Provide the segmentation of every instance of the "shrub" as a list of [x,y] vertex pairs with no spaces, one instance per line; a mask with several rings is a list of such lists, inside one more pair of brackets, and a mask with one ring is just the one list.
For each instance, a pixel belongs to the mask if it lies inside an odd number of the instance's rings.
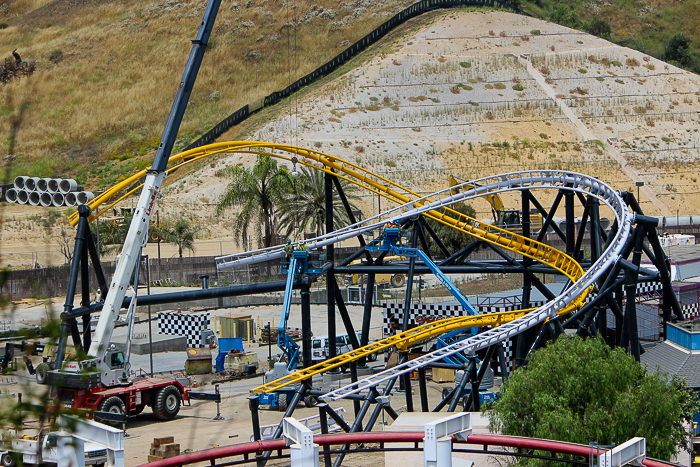
[[533,29],[535,30],[531,30],[530,33],[533,35],[540,35],[541,33],[541,31],[537,29]]
[[504,83],[499,83],[501,82],[494,84],[494,88],[500,90],[506,89],[506,87]]
[[60,62],[63,58],[63,54],[62,50],[58,49],[54,49],[49,53],[48,58],[51,62],[56,63]]
[[462,62],[458,63],[464,68],[469,68],[471,67],[471,63],[469,62]]
[[517,84],[513,86],[512,89],[518,91],[523,91],[524,89],[523,85],[521,84]]
[[586,30],[591,34],[605,39],[609,39],[612,31],[611,27],[607,20],[600,18],[595,18],[587,25]]
[[10,26],[6,23],[0,23],[0,30],[8,28]]

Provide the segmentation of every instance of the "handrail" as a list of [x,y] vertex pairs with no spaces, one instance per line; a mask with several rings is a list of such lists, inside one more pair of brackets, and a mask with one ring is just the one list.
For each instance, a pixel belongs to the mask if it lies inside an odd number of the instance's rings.
[[[579,456],[587,458],[598,456],[598,451],[590,446],[574,443],[560,441],[492,434],[470,434],[464,442],[453,437],[452,444],[469,444],[483,446],[487,453],[487,446],[496,446],[535,450]],[[216,465],[214,460],[239,455],[261,454],[267,451],[278,451],[289,449],[284,439],[253,442],[209,449],[144,464],[139,467],[175,467],[204,462],[208,462],[212,465]],[[321,446],[378,443],[383,448],[385,444],[398,443],[422,443],[426,433],[421,432],[379,432],[314,435],[313,442]],[[642,460],[642,465],[649,467],[671,467],[676,465],[662,461],[648,458]]]

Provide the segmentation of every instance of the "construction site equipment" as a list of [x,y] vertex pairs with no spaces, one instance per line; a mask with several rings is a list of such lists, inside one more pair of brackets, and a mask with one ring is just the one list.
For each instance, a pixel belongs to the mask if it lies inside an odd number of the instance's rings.
[[225,372],[234,376],[246,376],[255,375],[259,368],[259,362],[258,355],[253,352],[247,352],[245,353],[229,353],[225,359]]
[[242,337],[218,337],[218,354],[216,358],[216,372],[223,372],[226,358],[231,352],[244,352]]
[[187,359],[185,363],[185,371],[187,375],[208,374],[212,373],[212,359],[211,350],[207,348],[201,348],[197,349],[189,349],[187,352]]
[[[509,230],[520,232],[522,231],[522,211],[517,209],[506,209],[501,197],[498,193],[492,193],[482,197],[490,204],[492,212],[494,225]],[[470,189],[474,187],[466,181],[451,175],[449,179],[449,183],[453,193],[457,193],[461,190]],[[543,222],[542,215],[535,209],[530,210],[530,227],[533,233],[537,233],[542,228]]]
[[[375,274],[375,285],[389,285],[392,287],[400,287],[404,286],[406,279],[406,275],[399,273],[395,273],[391,274]],[[366,280],[366,275],[364,274],[357,273],[355,274],[344,275],[344,280],[346,286],[355,286],[364,287]],[[386,256],[383,261],[385,263],[395,261],[405,261],[407,258],[399,256]],[[363,264],[366,260],[356,260],[350,263],[350,266],[354,265]]]
[[[182,401],[187,398],[187,390],[178,380],[142,377],[130,379],[130,365],[123,352],[109,350],[115,324],[123,304],[132,275],[138,280],[138,264],[142,247],[146,244],[149,224],[165,176],[169,157],[199,69],[221,0],[210,0],[207,5],[165,127],[151,168],[147,171],[142,191],[136,206],[110,285],[107,289],[102,312],[92,339],[89,334],[89,326],[85,333],[85,348],[90,341],[87,359],[76,361],[64,361],[67,337],[71,333],[77,346],[82,339],[75,320],[71,317],[78,273],[80,269],[84,241],[87,237],[89,246],[92,239],[88,227],[89,208],[85,205],[80,207],[75,252],[71,268],[71,280],[68,290],[55,366],[44,382],[57,386],[57,396],[66,406],[97,409],[108,412],[138,414],[148,405],[159,419],[169,420],[177,416]],[[128,313],[131,317],[137,301],[137,287],[135,286]],[[85,256],[82,260],[87,265]]]

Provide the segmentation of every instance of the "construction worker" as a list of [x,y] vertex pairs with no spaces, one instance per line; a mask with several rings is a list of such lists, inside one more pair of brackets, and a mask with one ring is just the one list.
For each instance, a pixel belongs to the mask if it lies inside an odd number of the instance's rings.
[[307,251],[307,247],[306,242],[301,242],[301,244],[299,246],[299,251]]

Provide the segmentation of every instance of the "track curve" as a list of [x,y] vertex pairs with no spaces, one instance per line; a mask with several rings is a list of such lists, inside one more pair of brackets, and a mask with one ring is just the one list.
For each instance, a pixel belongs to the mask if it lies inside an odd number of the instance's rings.
[[[457,194],[444,190],[449,195],[438,202],[445,205],[492,193],[517,190],[525,188],[534,189],[555,188],[581,192],[598,198],[611,208],[621,226],[616,236],[599,260],[568,289],[542,308],[447,319],[426,324],[325,361],[253,389],[253,392],[270,392],[301,381],[395,345],[402,351],[412,345],[452,330],[476,326],[498,326],[517,321],[514,332],[504,328],[505,335],[493,329],[469,339],[443,348],[433,354],[426,355],[427,364],[461,351],[471,352],[511,337],[556,315],[563,315],[575,308],[601,274],[616,261],[628,236],[632,221],[632,216],[624,202],[614,189],[592,177],[576,173],[549,171],[533,171],[498,175],[478,180],[480,187],[467,189]],[[350,228],[340,235],[309,242],[313,246],[320,246],[357,235],[357,228]],[[405,217],[410,217],[438,207],[435,202],[389,217],[394,222]],[[356,383],[323,396],[336,400],[336,395],[360,383]],[[387,378],[377,375],[381,379],[367,389],[393,377],[398,369],[391,369]],[[359,230],[370,230],[383,225],[384,221],[363,226]],[[467,342],[476,346],[475,348],[462,348]],[[404,373],[415,368],[415,364],[408,366]],[[362,389],[346,392],[352,394]]]
[[559,314],[587,292],[602,275],[617,262],[628,238],[634,218],[620,196],[614,189],[594,178],[580,174],[565,172],[546,172],[522,172],[501,175],[488,179],[484,179],[477,181],[493,188],[505,185],[511,189],[519,187],[531,189],[546,184],[567,190],[577,191],[598,198],[612,209],[619,226],[617,233],[599,259],[585,272],[583,276],[557,297],[544,305],[510,322],[457,342],[438,350],[390,369],[325,394],[322,398],[326,400],[338,400],[350,395],[369,389],[391,379],[459,352],[472,354],[478,350],[506,340]]

